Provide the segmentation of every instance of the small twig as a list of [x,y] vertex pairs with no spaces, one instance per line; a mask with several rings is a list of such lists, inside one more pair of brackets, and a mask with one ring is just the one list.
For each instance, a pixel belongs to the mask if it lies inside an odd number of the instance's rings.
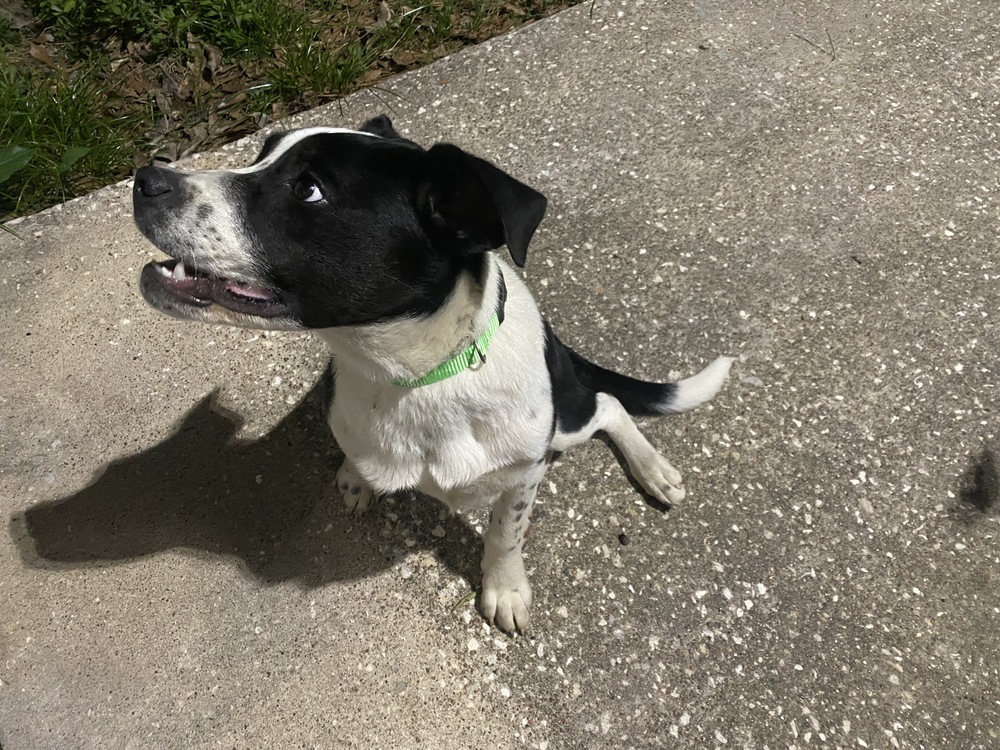
[[816,49],[822,52],[826,53],[826,50],[815,43],[806,37],[796,33],[791,34],[800,40],[805,42]]
[[368,90],[379,91],[394,96],[403,101],[411,105],[415,103],[414,100],[383,87],[375,85],[367,87]]
[[0,230],[1,230],[12,235],[23,242],[25,241],[23,237],[13,230],[4,224],[0,224]]
[[394,96],[403,101],[410,104],[415,103],[410,99],[389,89],[376,85],[369,85],[360,90],[370,92],[381,104],[394,114],[399,114],[399,110],[393,106],[379,95],[379,92]]
[[474,589],[460,599],[453,607],[450,614],[455,614],[459,609],[470,601],[474,600],[477,592]]
[[830,49],[828,50],[802,35],[794,33],[792,35],[797,38],[823,53],[831,56],[831,60],[836,60],[836,56],[832,36],[828,30],[826,31],[830,44]]
[[365,90],[370,90],[373,96],[387,109],[394,114],[398,114],[398,110],[392,106],[387,102],[379,95],[374,87],[369,87]]

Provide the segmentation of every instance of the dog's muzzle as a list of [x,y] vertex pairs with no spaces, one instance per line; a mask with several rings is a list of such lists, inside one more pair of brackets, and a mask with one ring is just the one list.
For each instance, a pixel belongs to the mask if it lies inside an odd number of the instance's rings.
[[[201,230],[196,226],[184,225],[185,232],[177,231],[176,223],[192,221],[192,213],[197,214],[188,203],[191,189],[184,184],[185,174],[172,169],[149,166],[137,169],[132,193],[135,222],[144,235],[171,258],[167,261],[148,263],[140,274],[140,289],[147,302],[160,311],[176,317],[255,327],[272,327],[269,323],[290,316],[290,310],[279,291],[244,279],[225,278],[199,267],[192,261],[188,241],[176,239]],[[288,327],[287,321],[275,327]]]

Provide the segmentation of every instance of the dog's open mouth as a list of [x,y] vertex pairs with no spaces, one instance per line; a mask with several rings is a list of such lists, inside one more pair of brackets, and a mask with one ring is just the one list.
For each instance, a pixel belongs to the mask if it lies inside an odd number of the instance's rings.
[[265,318],[282,316],[289,313],[289,308],[276,290],[210,275],[179,260],[172,259],[165,262],[148,263],[143,270],[141,280],[143,293],[150,302],[159,307],[157,302],[165,296],[174,304],[191,305],[202,308],[215,304],[237,313]]

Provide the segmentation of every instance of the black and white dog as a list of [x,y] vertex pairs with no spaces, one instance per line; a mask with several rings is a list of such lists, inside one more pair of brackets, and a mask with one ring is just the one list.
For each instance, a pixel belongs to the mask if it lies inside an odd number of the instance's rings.
[[137,171],[133,192],[135,221],[143,234],[172,259],[146,265],[139,278],[143,296],[154,308],[178,318],[253,328],[315,330],[332,350],[335,392],[326,418],[346,458],[336,478],[349,510],[363,514],[377,496],[409,488],[431,495],[455,510],[485,505],[492,508],[482,564],[481,610],[488,621],[509,632],[527,627],[532,596],[521,553],[536,491],[550,457],[603,431],[618,446],[636,480],[655,499],[673,506],[685,496],[681,475],[642,435],[629,415],[662,415],[690,410],[715,396],[726,378],[733,359],[721,356],[695,376],[669,384],[643,382],[606,370],[580,357],[556,339],[519,275],[491,251],[506,245],[516,266],[524,266],[528,245],[545,212],[546,198],[486,161],[444,143],[426,150],[396,133],[387,117],[367,121],[360,129],[310,128],[270,135],[253,165],[240,169],[189,173],[148,166]]

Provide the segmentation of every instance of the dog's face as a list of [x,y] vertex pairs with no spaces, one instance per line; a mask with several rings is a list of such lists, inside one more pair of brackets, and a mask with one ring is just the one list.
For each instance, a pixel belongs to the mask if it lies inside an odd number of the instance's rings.
[[399,136],[385,116],[368,122],[358,131],[319,127],[270,135],[254,165],[241,169],[190,173],[149,166],[137,171],[133,193],[135,221],[142,232],[172,260],[146,265],[139,280],[143,295],[152,306],[174,317],[257,328],[294,329],[357,325],[432,313],[445,301],[462,271],[481,272],[485,252],[507,244],[515,263],[523,266],[529,241],[544,213],[546,198],[500,170],[454,146],[441,144],[427,150]]

